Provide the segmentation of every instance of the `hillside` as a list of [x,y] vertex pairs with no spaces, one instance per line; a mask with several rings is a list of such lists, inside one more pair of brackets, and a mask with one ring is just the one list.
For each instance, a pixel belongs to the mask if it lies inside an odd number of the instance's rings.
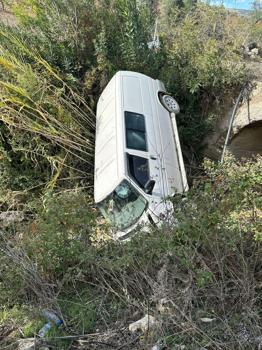
[[[219,130],[218,125],[227,125],[230,112],[243,86],[252,86],[242,100],[237,114],[245,118],[249,99],[252,118],[259,116],[260,111],[256,99],[260,90],[262,30],[258,10],[246,17],[221,8],[191,1],[165,0],[154,1],[122,0],[28,0],[4,2],[6,12],[0,11],[0,295],[0,349],[37,350],[58,349],[203,350],[261,349],[261,330],[262,290],[261,209],[262,159],[259,133],[255,144],[259,152],[249,152],[245,158],[227,153],[223,164],[219,161],[227,127],[219,134],[216,158],[208,151],[207,144]],[[171,197],[174,209],[172,224],[165,221],[158,227],[152,225],[146,230],[139,226],[131,239],[123,243],[112,239],[112,228],[102,217],[93,200],[96,105],[101,93],[113,75],[120,70],[129,70],[143,73],[164,83],[167,91],[179,101],[181,113],[176,116],[180,140],[190,189],[187,193]],[[149,45],[157,34],[160,44],[157,48]],[[234,152],[234,137],[229,150]],[[244,139],[241,146],[249,147]],[[255,132],[261,132],[261,125]],[[45,326],[45,331],[38,333]]]

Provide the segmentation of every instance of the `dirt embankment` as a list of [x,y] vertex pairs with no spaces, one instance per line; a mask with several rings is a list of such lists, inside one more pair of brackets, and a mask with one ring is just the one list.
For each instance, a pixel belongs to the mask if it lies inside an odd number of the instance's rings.
[[15,26],[16,24],[16,19],[12,12],[5,6],[4,6],[3,2],[0,1],[0,22],[11,26]]

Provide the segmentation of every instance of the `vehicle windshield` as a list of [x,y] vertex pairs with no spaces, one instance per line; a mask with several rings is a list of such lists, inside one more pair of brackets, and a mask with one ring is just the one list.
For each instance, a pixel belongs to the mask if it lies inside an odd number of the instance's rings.
[[124,179],[116,188],[113,192],[97,205],[105,218],[109,220],[111,224],[119,230],[125,229],[136,223],[137,221],[143,213],[147,206],[147,200],[130,184]]

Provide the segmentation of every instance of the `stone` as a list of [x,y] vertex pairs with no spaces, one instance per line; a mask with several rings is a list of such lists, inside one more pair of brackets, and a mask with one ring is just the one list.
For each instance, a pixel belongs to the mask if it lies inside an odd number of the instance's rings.
[[2,212],[0,215],[0,221],[3,227],[7,227],[15,223],[23,221],[24,217],[24,216],[23,212],[19,211],[5,211],[7,212]]
[[259,49],[257,48],[253,48],[251,51],[252,55],[258,55],[259,51]]
[[42,350],[51,350],[46,346],[42,346],[39,344],[39,340],[31,338],[29,339],[22,339],[18,340],[18,345],[17,350],[37,350],[35,349]]
[[161,314],[165,314],[170,313],[170,307],[168,306],[169,302],[170,301],[166,298],[164,298],[160,299],[157,303],[156,307],[157,311]]
[[35,340],[29,339],[20,339],[18,342],[18,346],[17,350],[34,350],[35,348]]
[[156,318],[150,315],[146,314],[144,317],[137,321],[130,324],[129,327],[129,331],[132,333],[139,331],[142,331],[143,333],[147,332],[150,328],[154,328],[157,324],[157,322]]
[[161,350],[161,349],[160,345],[157,344],[155,345],[150,349],[153,350]]
[[205,318],[200,318],[200,321],[204,323],[208,323],[212,322],[216,320],[215,318],[209,318],[203,317]]

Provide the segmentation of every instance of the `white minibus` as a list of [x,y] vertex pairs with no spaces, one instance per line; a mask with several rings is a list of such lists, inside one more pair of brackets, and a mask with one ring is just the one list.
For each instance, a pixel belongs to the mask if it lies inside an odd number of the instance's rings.
[[179,112],[178,104],[165,90],[163,83],[140,73],[128,71],[119,71],[112,78],[100,96],[97,107],[96,124],[95,159],[94,192],[95,201],[105,218],[110,222],[114,237],[118,239],[127,239],[138,226],[157,225],[164,220],[169,220],[172,216],[173,207],[169,198],[177,193],[182,193],[188,189],[186,174],[176,125],[175,114]]

